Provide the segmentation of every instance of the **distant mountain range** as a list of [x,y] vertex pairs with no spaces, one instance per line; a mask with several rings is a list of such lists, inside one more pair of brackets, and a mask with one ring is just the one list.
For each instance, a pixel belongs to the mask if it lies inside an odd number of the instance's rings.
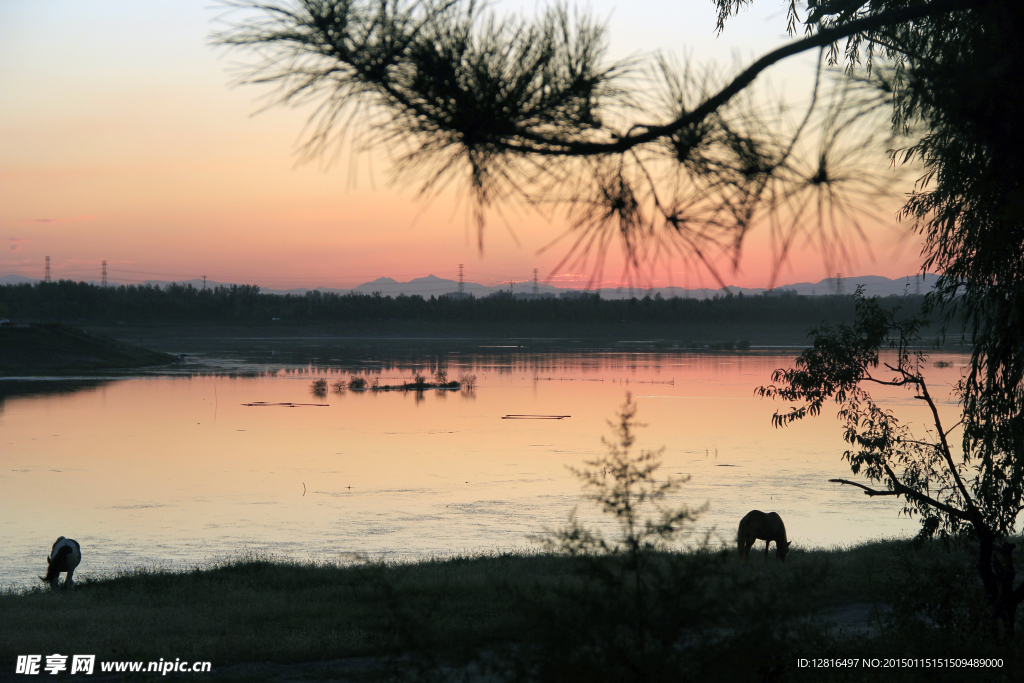
[[[854,292],[857,286],[863,286],[868,296],[900,295],[906,292],[926,294],[934,285],[938,276],[930,273],[923,276],[913,275],[895,280],[880,276],[864,276],[824,279],[814,283],[807,282],[784,285],[772,291],[778,294],[792,293],[811,296]],[[459,284],[455,281],[429,275],[401,283],[387,276],[359,285],[352,290],[318,287],[314,291],[344,294],[351,291],[366,294],[380,293],[385,296],[418,295],[428,298],[457,292]],[[711,288],[687,289],[675,287],[645,288],[603,288],[590,291],[608,299],[654,296],[702,299],[722,294],[724,290]],[[509,286],[490,286],[466,282],[463,287],[466,294],[481,297],[503,290],[508,292]],[[537,290],[538,296],[569,296],[581,293],[579,289],[561,288],[538,282]],[[40,280],[16,275],[0,276],[0,284],[36,283]],[[727,287],[732,294],[760,295],[766,292],[764,288]],[[513,291],[515,295],[530,296],[534,293],[531,281],[515,284]],[[261,293],[305,295],[309,288],[282,290],[260,288]],[[177,283],[201,288],[205,285],[201,278]],[[165,281],[149,280],[142,284],[164,287],[172,283]],[[206,280],[205,287],[214,288],[231,284]]]

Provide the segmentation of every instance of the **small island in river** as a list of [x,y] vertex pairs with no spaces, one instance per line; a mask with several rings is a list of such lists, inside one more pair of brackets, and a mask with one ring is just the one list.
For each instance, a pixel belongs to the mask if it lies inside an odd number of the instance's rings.
[[[398,385],[382,385],[375,379],[369,382],[364,378],[353,375],[348,382],[340,379],[331,385],[336,393],[343,393],[346,389],[359,392],[364,391],[414,391],[421,392],[429,389],[453,391],[463,389],[471,391],[476,387],[476,375],[464,374],[457,380],[448,381],[447,372],[439,369],[435,374],[435,382],[429,382],[421,375],[415,374],[412,382],[408,382]],[[317,379],[312,382],[311,389],[318,396],[326,395],[328,384],[326,379]]]

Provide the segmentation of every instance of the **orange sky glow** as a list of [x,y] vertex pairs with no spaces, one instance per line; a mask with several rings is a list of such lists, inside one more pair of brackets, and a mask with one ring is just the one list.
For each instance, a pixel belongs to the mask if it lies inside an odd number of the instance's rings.
[[[481,253],[466,201],[449,189],[428,202],[418,196],[418,184],[390,184],[386,155],[341,156],[337,164],[297,164],[296,150],[309,109],[272,108],[257,114],[267,91],[254,86],[231,88],[232,65],[245,57],[210,46],[209,37],[222,11],[205,0],[99,1],[0,4],[0,193],[0,275],[42,276],[44,259],[49,255],[54,279],[99,280],[102,260],[107,260],[111,280],[123,283],[200,278],[279,289],[313,287],[349,288],[384,275],[403,281],[429,274],[454,279],[462,262],[467,280],[488,285],[531,279],[535,268],[554,286],[621,286],[621,259],[613,252],[598,283],[591,265],[552,271],[566,253],[565,243],[537,252],[566,229],[564,212],[545,216],[515,205],[489,217]],[[611,59],[660,50],[699,61],[746,62],[785,41],[784,3],[761,0],[716,36],[711,0],[627,3],[590,2],[595,17],[607,19]],[[863,218],[868,245],[857,244],[853,258],[837,265],[844,275],[904,276],[920,272],[920,241],[894,218],[899,194],[890,204],[869,207],[876,218]],[[772,267],[768,230],[755,228],[746,242],[739,271],[722,264],[725,282],[746,287],[769,286]],[[798,245],[774,284],[820,280],[831,275],[815,245]],[[714,280],[679,261],[660,264],[639,286],[715,287]],[[807,96],[812,57],[800,57],[771,70],[772,83],[798,99]],[[535,12],[534,3],[507,0],[493,4],[497,12]]]

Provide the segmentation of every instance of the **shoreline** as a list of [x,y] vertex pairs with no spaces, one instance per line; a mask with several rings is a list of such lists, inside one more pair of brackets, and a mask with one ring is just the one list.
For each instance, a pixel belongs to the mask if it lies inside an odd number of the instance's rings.
[[7,325],[0,326],[0,377],[27,377],[43,375],[60,375],[99,371],[140,369],[174,363],[176,358],[169,354],[140,347],[129,343],[61,324]]
[[[678,351],[710,351],[802,349],[810,345],[807,330],[787,323],[709,323],[697,325],[622,323],[511,324],[491,323],[467,324],[425,324],[412,321],[382,321],[377,323],[256,325],[186,324],[170,322],[161,324],[111,325],[81,324],[81,328],[91,333],[167,351],[182,348],[183,344],[204,345],[219,342],[223,345],[245,342],[328,342],[343,346],[384,342],[389,345],[468,346],[498,350],[503,347],[560,348],[567,350],[607,350],[610,345],[624,351],[642,347]],[[940,352],[955,352],[969,349],[957,340],[947,339],[936,349]],[[926,338],[921,348],[935,350],[939,337],[933,334]]]

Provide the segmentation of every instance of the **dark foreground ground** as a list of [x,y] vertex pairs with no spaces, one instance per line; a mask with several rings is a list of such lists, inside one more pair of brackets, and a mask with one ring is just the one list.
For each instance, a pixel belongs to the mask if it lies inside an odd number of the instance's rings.
[[[753,554],[749,565],[738,564],[733,551],[653,554],[638,578],[617,559],[535,554],[461,557],[403,565],[368,563],[345,566],[299,563],[249,556],[176,573],[131,569],[106,577],[89,576],[87,563],[74,591],[35,590],[0,594],[0,681],[58,680],[45,674],[35,678],[14,674],[17,654],[95,653],[98,667],[93,677],[69,676],[59,680],[364,681],[392,680],[463,681],[1019,681],[1024,625],[1019,618],[1016,639],[997,643],[985,626],[983,601],[967,547],[887,541],[841,550],[791,550],[785,564]],[[213,673],[182,675],[136,674],[124,677],[99,672],[99,661],[159,661],[211,661]]]

